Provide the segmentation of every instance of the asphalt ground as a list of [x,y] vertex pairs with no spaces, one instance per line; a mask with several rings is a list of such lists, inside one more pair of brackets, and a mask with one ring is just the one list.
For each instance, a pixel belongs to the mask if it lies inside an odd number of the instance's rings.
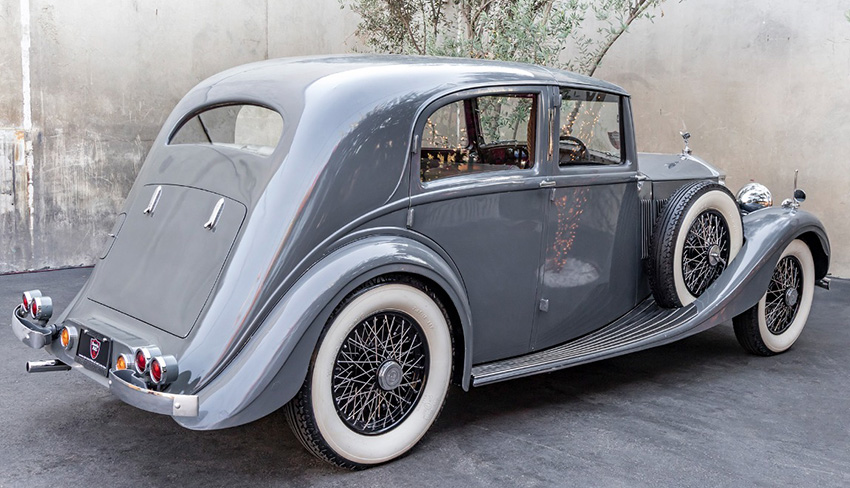
[[[246,426],[221,431],[195,432],[181,428],[169,418],[131,408],[82,375],[69,372],[26,374],[25,361],[48,358],[45,352],[32,350],[18,342],[8,327],[0,327],[0,487],[247,486],[337,486],[341,487],[402,486],[577,486],[628,487],[651,486],[850,486],[850,281],[834,280],[831,292],[818,289],[809,322],[797,344],[785,354],[767,359],[748,355],[737,344],[730,323],[667,346],[549,374],[464,391],[453,387],[442,415],[420,444],[400,460],[362,472],[346,472],[313,458],[297,443],[280,412]],[[88,277],[88,268],[0,276],[0,307],[9,318],[22,290],[37,288],[53,297],[57,310],[64,308]]]

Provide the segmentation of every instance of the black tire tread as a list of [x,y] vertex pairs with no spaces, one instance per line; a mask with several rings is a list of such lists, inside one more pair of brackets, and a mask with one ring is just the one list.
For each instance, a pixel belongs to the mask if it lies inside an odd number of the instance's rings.
[[708,180],[690,183],[682,186],[671,196],[657,220],[651,241],[648,271],[649,284],[654,298],[658,305],[665,308],[677,308],[682,306],[676,290],[674,274],[674,258],[676,239],[679,234],[684,218],[692,203],[704,193],[717,190],[724,192],[734,201],[734,195],[724,186]]
[[769,349],[765,344],[761,337],[758,320],[758,311],[759,305],[757,304],[744,312],[733,318],[733,327],[736,338],[739,343],[746,351],[755,355],[766,357],[776,355],[777,353]]
[[[310,453],[322,460],[339,467],[351,470],[361,470],[376,466],[372,464],[355,463],[338,455],[327,443],[322,436],[317,426],[311,403],[311,380],[315,358],[330,325],[343,308],[358,296],[367,291],[381,285],[399,283],[409,285],[424,292],[438,305],[449,327],[450,335],[452,326],[449,314],[436,294],[420,281],[406,275],[390,275],[375,278],[361,285],[347,296],[334,310],[328,320],[317,344],[311,360],[308,373],[304,383],[295,397],[283,407],[285,418],[295,436]],[[434,423],[439,417],[448,395],[446,393],[435,417]],[[454,341],[452,340],[452,358],[454,355]],[[452,369],[451,374],[453,378],[454,361],[452,361]]]

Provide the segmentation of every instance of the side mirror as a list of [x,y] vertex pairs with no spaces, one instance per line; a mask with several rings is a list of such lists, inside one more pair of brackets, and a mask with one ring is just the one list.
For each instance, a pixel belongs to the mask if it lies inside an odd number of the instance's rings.
[[798,188],[794,190],[793,197],[797,202],[804,202],[806,199],[806,194],[804,190]]

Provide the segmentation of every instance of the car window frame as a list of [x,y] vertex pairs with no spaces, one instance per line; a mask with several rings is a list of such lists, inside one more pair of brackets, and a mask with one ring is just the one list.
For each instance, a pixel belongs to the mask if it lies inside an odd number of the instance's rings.
[[619,126],[623,158],[619,164],[580,164],[560,165],[557,151],[554,151],[549,161],[550,175],[555,176],[603,175],[608,174],[618,175],[623,174],[634,174],[637,170],[634,130],[631,112],[630,97],[621,93],[596,87],[585,85],[558,84],[553,87],[553,96],[557,97],[556,109],[550,124],[550,140],[555,148],[560,135],[561,111],[563,107],[561,96],[561,89],[595,92],[618,97],[618,104],[620,111],[620,117]]
[[[551,94],[548,90],[549,85],[539,84],[501,84],[456,91],[442,95],[426,103],[416,116],[411,135],[411,148],[408,155],[410,173],[410,194],[415,195],[445,190],[453,191],[466,186],[485,187],[506,185],[513,186],[526,186],[522,183],[537,177],[542,178],[546,171],[547,162],[548,132],[549,123],[548,118]],[[535,94],[538,105],[536,125],[534,160],[531,168],[481,172],[444,178],[428,182],[421,181],[420,170],[421,137],[428,118],[441,108],[452,103],[466,99],[487,96],[530,94]]]
[[[273,157],[282,148],[287,131],[287,119],[283,110],[272,105],[254,100],[247,100],[235,98],[231,100],[222,101],[196,106],[186,112],[176,121],[168,132],[164,140],[163,146],[167,147],[188,146],[232,149],[241,153],[265,160]],[[282,124],[280,135],[276,144],[268,154],[260,154],[255,152],[238,149],[225,144],[209,143],[184,143],[172,144],[172,141],[183,127],[193,119],[199,115],[210,110],[230,106],[238,106],[241,105],[248,105],[265,109],[274,112],[281,118]]]

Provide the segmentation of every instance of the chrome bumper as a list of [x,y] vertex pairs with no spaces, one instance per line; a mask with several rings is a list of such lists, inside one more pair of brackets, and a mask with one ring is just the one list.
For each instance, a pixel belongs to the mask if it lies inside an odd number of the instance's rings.
[[111,393],[126,403],[146,411],[178,417],[197,417],[199,409],[198,395],[182,395],[159,392],[148,389],[142,381],[135,377],[132,371],[128,370],[117,371],[113,369],[109,373],[109,388]]
[[11,327],[16,337],[22,342],[28,346],[35,349],[40,349],[52,342],[52,338],[55,331],[51,328],[43,327],[35,323],[20,315],[21,305],[18,305],[13,312],[11,324]]

